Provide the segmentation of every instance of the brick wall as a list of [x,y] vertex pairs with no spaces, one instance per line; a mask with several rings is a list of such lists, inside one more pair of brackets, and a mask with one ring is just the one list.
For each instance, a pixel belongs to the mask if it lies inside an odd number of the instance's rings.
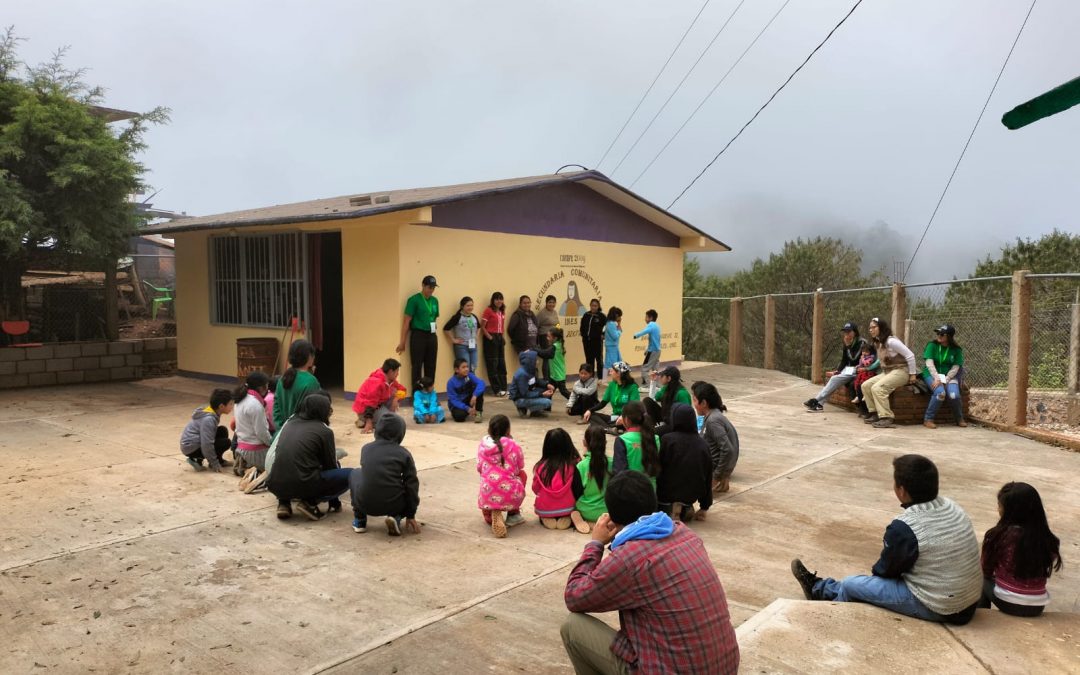
[[177,365],[176,337],[107,342],[88,342],[48,344],[37,347],[0,347],[0,389],[142,379],[175,374]]

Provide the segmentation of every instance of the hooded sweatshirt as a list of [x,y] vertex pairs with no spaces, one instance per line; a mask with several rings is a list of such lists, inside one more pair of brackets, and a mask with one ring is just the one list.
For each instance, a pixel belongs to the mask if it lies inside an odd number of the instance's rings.
[[659,503],[670,504],[676,502],[687,504],[699,502],[701,510],[706,510],[712,505],[712,473],[713,465],[707,443],[697,432],[696,415],[690,405],[677,403],[672,406],[672,430],[663,436],[660,455],[661,471],[657,481],[657,498]]
[[356,414],[362,415],[366,409],[370,408],[374,409],[390,401],[397,391],[405,391],[404,387],[398,382],[388,383],[386,373],[380,368],[376,368],[362,384],[356,395],[352,408]]
[[478,506],[481,510],[514,511],[519,510],[525,496],[525,487],[524,458],[522,448],[509,436],[500,438],[498,443],[490,436],[485,436],[479,444],[477,452],[477,471],[480,475],[480,485],[478,495]]
[[734,469],[739,457],[739,439],[735,428],[722,412],[717,409],[710,409],[705,418],[700,433],[707,443],[713,462],[714,478],[724,478],[730,476]]
[[532,350],[526,350],[519,354],[520,365],[509,384],[508,391],[510,400],[537,398],[546,390],[546,383],[543,379],[537,378],[537,353]]
[[555,473],[547,484],[542,480],[545,470],[546,463],[541,461],[534,467],[532,489],[536,496],[535,503],[535,510],[538,517],[545,518],[555,518],[568,516],[575,508],[577,498],[583,491],[580,479],[576,469],[576,463],[569,464],[560,472]]
[[414,518],[419,504],[419,482],[414,459],[409,451],[400,445],[406,433],[405,420],[395,414],[387,414],[379,418],[374,430],[375,440],[363,446],[360,455],[360,468],[350,474],[350,488],[354,512],[372,516],[385,515]]
[[187,423],[181,435],[180,446],[182,453],[188,457],[200,450],[212,469],[216,470],[220,468],[220,463],[215,452],[214,443],[219,423],[219,415],[209,406],[193,411],[191,420]]
[[315,499],[325,496],[322,486],[321,472],[338,468],[334,432],[319,419],[308,419],[296,414],[278,435],[273,469],[267,479],[267,488],[280,499],[294,498]]

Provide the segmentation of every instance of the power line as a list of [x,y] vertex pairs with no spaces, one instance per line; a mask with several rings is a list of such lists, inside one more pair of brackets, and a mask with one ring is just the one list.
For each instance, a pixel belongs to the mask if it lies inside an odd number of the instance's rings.
[[631,113],[627,118],[611,142],[601,158],[595,165],[598,170],[645,100],[670,63],[675,54],[681,46],[688,35],[705,9],[712,0],[706,0],[693,19],[653,80],[644,93]]
[[977,129],[1010,59],[1033,10],[1037,0],[1032,0],[1031,4],[1000,70],[986,99],[975,123],[952,170],[947,182],[927,223],[905,271],[905,277],[918,253],[947,193]]
[[675,198],[666,208],[669,209],[682,198],[689,189],[703,176],[734,142],[754,121],[761,113],[792,80],[854,12],[863,0],[857,0],[848,12],[810,53],[804,60],[768,99],[699,173]]
[[791,0],[785,0],[781,6],[735,61],[682,124],[660,149],[628,187],[632,188],[647,172],[695,116],[738,65],[746,55],[773,23]]
[[741,0],[725,21],[693,64],[680,81],[672,92],[620,160],[612,171],[613,177],[657,119],[680,89],[732,20],[746,0]]

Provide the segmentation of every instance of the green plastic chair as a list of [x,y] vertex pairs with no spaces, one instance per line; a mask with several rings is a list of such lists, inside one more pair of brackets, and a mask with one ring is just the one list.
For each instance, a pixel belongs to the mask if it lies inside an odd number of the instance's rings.
[[152,307],[151,309],[152,319],[156,320],[159,308],[164,304],[173,302],[172,289],[166,287],[162,288],[156,287],[147,281],[142,281],[146,286],[158,294],[151,299]]

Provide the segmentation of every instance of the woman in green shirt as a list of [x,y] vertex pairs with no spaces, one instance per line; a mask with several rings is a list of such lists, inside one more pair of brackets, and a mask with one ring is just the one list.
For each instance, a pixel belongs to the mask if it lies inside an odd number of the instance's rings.
[[682,383],[679,369],[673,366],[669,366],[655,374],[655,379],[659,381],[661,385],[657,391],[655,400],[647,397],[643,402],[647,412],[656,426],[657,433],[662,436],[671,429],[671,411],[675,403],[685,403],[692,406],[690,393]]
[[947,323],[934,330],[936,338],[928,342],[924,351],[924,366],[922,376],[931,392],[930,402],[924,415],[924,427],[935,428],[934,418],[942,402],[947,399],[952,410],[954,419],[959,427],[968,426],[963,417],[963,408],[959,381],[964,361],[962,348],[955,342],[955,328]]
[[311,342],[300,338],[291,344],[288,355],[289,367],[278,381],[275,392],[273,416],[276,433],[280,431],[286,420],[296,413],[303,398],[309,394],[321,390],[320,384],[314,375],[315,350]]
[[655,434],[650,418],[645,414],[645,409],[641,401],[633,401],[626,404],[623,410],[623,418],[627,429],[614,441],[612,473],[616,475],[627,470],[639,471],[649,477],[655,490],[657,476],[659,475],[661,466],[659,458],[660,437]]
[[[632,376],[630,365],[623,361],[617,361],[609,371],[609,381],[605,389],[603,398],[594,406],[583,415],[583,420],[587,422],[599,423],[605,426],[626,426],[621,417],[625,405],[631,401],[640,401],[640,395],[638,387]],[[612,407],[612,414],[608,415],[601,412],[610,403]]]
[[612,459],[606,455],[606,434],[601,426],[592,425],[586,428],[584,438],[586,451],[583,458],[577,465],[580,482],[583,488],[582,492],[578,497],[575,505],[576,511],[586,522],[595,523],[607,510],[604,497],[606,484],[612,473]]

